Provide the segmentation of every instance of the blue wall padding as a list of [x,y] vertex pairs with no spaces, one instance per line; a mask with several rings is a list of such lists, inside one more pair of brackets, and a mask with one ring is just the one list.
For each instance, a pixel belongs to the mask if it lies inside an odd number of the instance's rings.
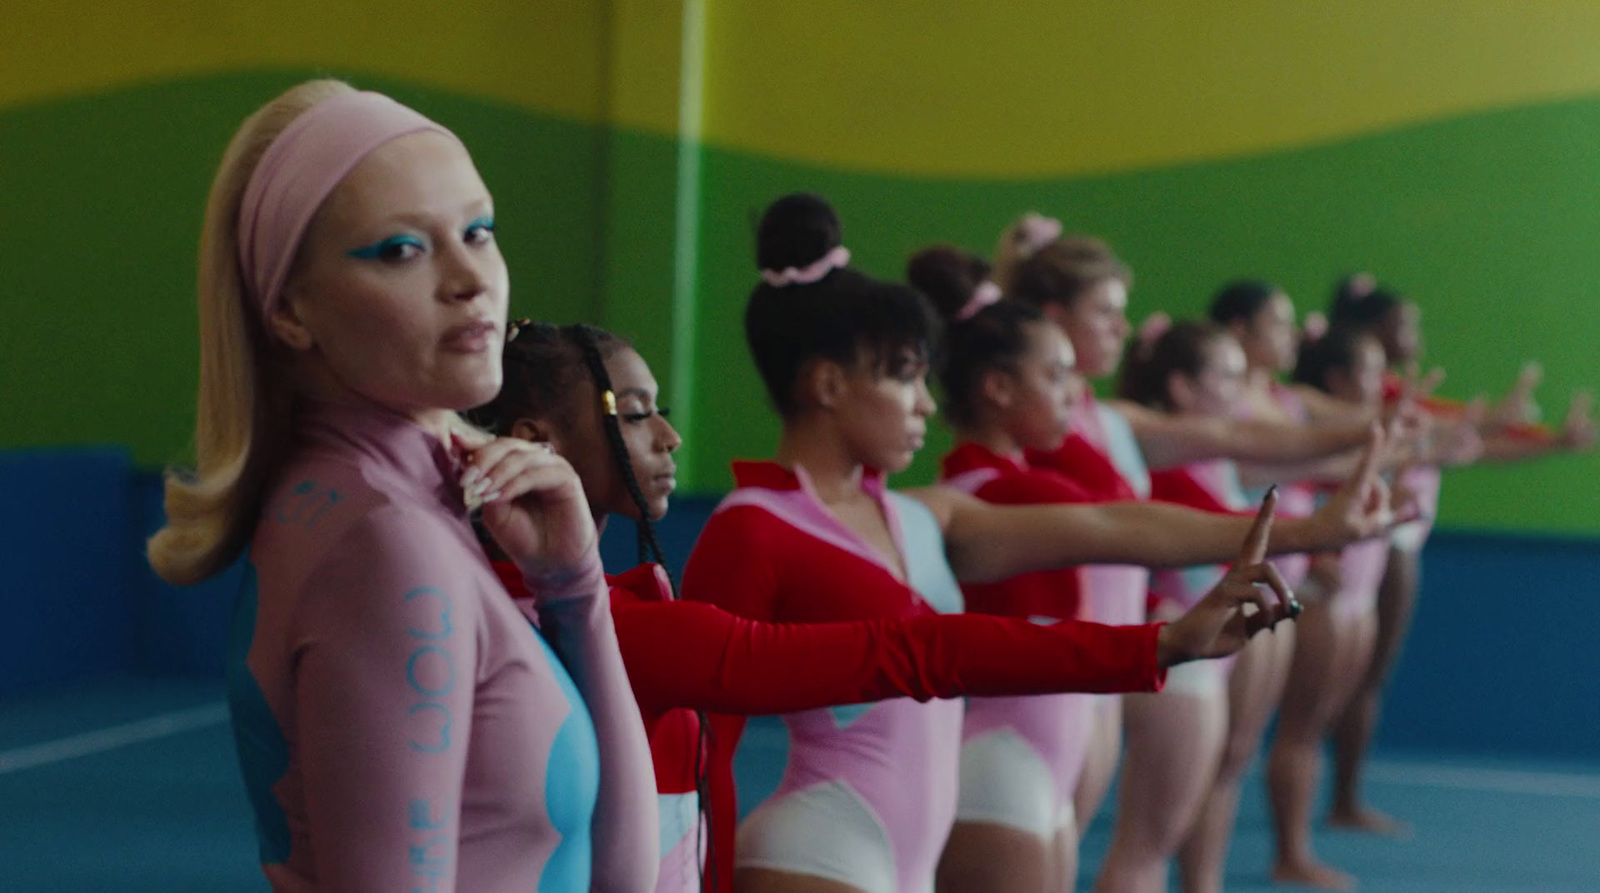
[[[1600,760],[1600,661],[1591,640],[1600,623],[1600,542],[1442,532],[1427,547],[1423,591],[1412,637],[1390,690],[1379,738],[1380,746],[1462,754]],[[131,469],[126,450],[107,448],[0,452],[0,612],[0,697],[29,688],[122,672],[219,677],[238,582],[239,566],[198,587],[173,587],[157,579],[143,558],[143,540],[162,523],[160,476]],[[676,580],[715,499],[679,499],[658,532]],[[634,525],[627,519],[613,519],[601,541],[606,567],[622,571],[638,563]]]
[[[157,576],[140,554],[132,565],[132,586],[139,604],[133,667],[140,672],[156,675],[222,677],[225,667],[227,632],[244,566],[239,560],[221,574],[199,584],[185,587],[173,586]],[[164,524],[162,476],[151,472],[138,472],[133,485],[138,498],[137,517],[140,544]]]
[[1595,632],[1600,626],[1600,542],[1491,534],[1436,533],[1425,549],[1422,594],[1411,635],[1385,704],[1379,742],[1384,746],[1477,754],[1600,759],[1600,650],[1595,647]]
[[[699,533],[721,498],[686,497],[673,500],[669,516],[657,525],[658,540],[667,556],[667,566],[674,580],[681,582],[684,565]],[[637,526],[630,519],[617,517],[609,521],[601,539],[601,555],[606,568],[613,573],[637,566],[639,556]]]
[[32,688],[106,675],[125,668],[131,660],[135,606],[128,584],[133,545],[131,460],[128,451],[119,447],[0,452],[0,627],[0,696]]

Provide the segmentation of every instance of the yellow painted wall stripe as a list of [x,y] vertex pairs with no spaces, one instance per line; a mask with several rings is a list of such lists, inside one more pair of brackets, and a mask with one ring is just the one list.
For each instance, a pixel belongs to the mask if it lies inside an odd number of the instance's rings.
[[4,52],[0,52],[0,107],[90,93],[131,85],[260,68],[320,69],[342,72],[365,72],[515,105],[532,111],[588,121],[603,120],[605,86],[601,64],[608,32],[607,3],[582,0],[477,0],[447,4],[413,4],[372,0],[243,2],[239,0],[99,0],[91,5],[30,0],[0,0],[0,21],[5,22]]
[[1085,0],[869,2],[858,0],[710,0],[707,58],[707,141],[763,155],[846,168],[921,174],[1027,178],[1127,169],[1225,157],[1317,142],[1455,114],[1600,91],[1600,4],[1587,0],[1205,0]]
[[[1343,0],[1327,4],[1284,0],[1064,0],[877,2],[853,0],[706,0],[704,140],[711,145],[803,163],[914,175],[1020,178],[1063,176],[1224,158],[1335,139],[1435,118],[1600,92],[1600,4],[1587,0]],[[477,0],[448,6],[296,0],[275,3],[102,0],[90,16],[71,4],[0,0],[9,35],[0,62],[0,107],[156,81],[257,68],[310,68],[371,73],[504,102],[533,112],[669,135],[677,131],[672,44],[637,34],[678,21],[682,0]],[[616,66],[607,54],[641,48],[654,62]],[[645,81],[619,91],[607,80],[620,70]]]

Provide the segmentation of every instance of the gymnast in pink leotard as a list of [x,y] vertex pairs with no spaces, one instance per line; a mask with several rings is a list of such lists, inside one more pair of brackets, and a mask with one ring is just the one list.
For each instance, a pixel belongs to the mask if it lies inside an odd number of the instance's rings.
[[[1362,420],[1315,426],[1164,413],[1124,400],[1097,401],[1086,389],[1084,403],[1072,416],[1073,435],[1054,451],[1030,454],[1030,462],[1060,470],[1097,495],[1148,498],[1150,470],[1218,458],[1260,462],[1300,462],[1361,445],[1368,431]],[[1117,371],[1131,330],[1126,314],[1133,274],[1126,264],[1102,241],[1082,235],[1063,235],[1060,223],[1029,214],[1003,233],[996,251],[994,277],[1007,296],[1035,304],[1071,339],[1080,372],[1090,380],[1106,379]],[[1122,705],[1117,697],[1097,698],[1094,735],[1074,805],[1080,826],[1086,826],[1099,808],[1115,771],[1122,742]],[[1084,569],[1091,618],[1104,622],[1126,623],[1143,621],[1148,582],[1147,572],[1141,568],[1094,565]]]
[[[1282,703],[1278,728],[1267,767],[1277,849],[1274,876],[1281,880],[1330,888],[1349,888],[1354,879],[1319,862],[1312,847],[1310,813],[1322,760],[1321,742],[1362,681],[1372,655],[1377,623],[1375,604],[1389,550],[1388,538],[1378,538],[1346,546],[1339,558],[1338,585],[1307,610],[1306,622],[1299,627],[1297,649]],[[1372,408],[1381,404],[1384,363],[1382,347],[1376,339],[1355,329],[1336,328],[1323,337],[1303,344],[1294,379],[1357,407]]]
[[[1125,706],[1132,724],[1145,733],[1129,738],[1128,771],[1111,846],[1097,882],[1097,891],[1144,891],[1164,888],[1168,863],[1191,830],[1220,765],[1228,722],[1228,666],[1218,661],[1183,669],[1160,695],[1128,698]],[[1241,348],[1225,330],[1205,322],[1181,322],[1141,338],[1124,364],[1119,395],[1154,412],[1227,420],[1235,414],[1247,364]],[[1151,498],[1221,513],[1243,510],[1246,503],[1232,459],[1210,459],[1152,472]],[[1216,564],[1154,572],[1150,595],[1151,617],[1157,619],[1183,611],[1227,570]]]
[[[256,817],[263,869],[274,891],[649,891],[657,868],[656,815],[648,749],[620,656],[591,522],[579,480],[564,460],[523,441],[483,436],[455,415],[495,395],[509,278],[493,236],[493,204],[464,147],[448,130],[386,97],[321,80],[299,85],[248,119],[230,146],[212,193],[201,250],[202,367],[195,474],[168,477],[168,524],[150,543],[151,563],[169,581],[188,582],[216,573],[248,546],[248,561],[230,643],[229,699],[240,762]],[[484,526],[521,571],[526,597],[510,599],[477,543],[467,511],[482,505]]]
[[[678,600],[660,564],[646,564],[612,578],[612,607],[624,660],[650,737],[659,791],[663,862],[656,893],[690,893],[701,888],[723,889],[731,877],[733,845],[711,847],[708,841],[733,827],[734,814],[723,774],[731,762],[733,736],[707,734],[705,710],[737,714],[766,714],[855,705],[890,697],[1016,696],[1102,687],[1121,674],[1134,686],[1146,686],[1156,654],[1127,648],[1128,632],[1080,623],[1037,624],[1007,617],[910,611],[908,616],[839,623],[765,623],[730,614],[702,602]],[[636,520],[643,553],[662,558],[652,520],[665,514],[675,484],[672,454],[681,441],[656,401],[659,388],[645,361],[622,339],[591,326],[547,326],[524,321],[514,327],[505,351],[505,385],[493,403],[471,416],[491,429],[550,444],[574,463],[600,526],[614,510]],[[742,595],[757,588],[730,565],[705,583]],[[527,588],[514,564],[496,563],[509,591],[515,594]],[[1062,572],[1047,571],[1022,577],[1033,591]],[[753,524],[771,523],[758,512]]]
[[[958,582],[985,582],[1098,560],[1172,566],[1238,555],[1230,541],[1247,521],[1151,504],[992,506],[945,487],[901,495],[884,489],[883,474],[909,465],[934,406],[924,381],[937,327],[921,295],[910,289],[877,282],[847,267],[836,214],[815,196],[788,196],[771,205],[759,226],[758,257],[763,282],[753,291],[746,311],[746,335],[769,396],[782,414],[783,427],[776,462],[737,464],[738,487],[717,509],[703,531],[685,574],[684,597],[707,600],[750,619],[785,622],[906,616],[958,604]],[[752,892],[850,890],[925,893],[934,881],[936,861],[956,808],[960,705],[891,701],[863,707],[796,713],[784,717],[792,737],[789,764],[776,794],[752,812],[739,830],[735,890]],[[1370,479],[1354,479],[1345,508],[1273,532],[1274,550],[1295,551],[1322,535],[1341,540],[1382,521],[1356,507]],[[1237,575],[1268,574],[1267,567],[1248,553],[1237,569],[1188,615],[1161,629],[1160,636],[1179,635],[1200,617],[1226,616],[1230,624],[1244,624]],[[714,734],[724,741],[740,727],[713,717]],[[1134,635],[1149,627],[1103,628],[1110,635]],[[1281,604],[1263,608],[1261,623],[1282,615]]]
[[[1061,471],[1029,466],[1024,449],[1055,450],[1068,434],[1069,409],[1083,384],[1075,371],[1071,343],[1034,305],[1000,299],[985,261],[952,247],[932,247],[917,253],[908,264],[908,277],[939,309],[946,322],[941,379],[946,397],[945,416],[955,431],[957,446],[941,462],[941,483],[995,505],[1090,503],[1098,500]],[[939,887],[950,890],[1070,890],[1076,880],[1078,835],[1072,802],[1091,736],[1094,695],[1067,694],[1046,697],[969,698],[962,728],[960,784],[955,823],[940,863]],[[1082,567],[1032,573],[994,583],[963,584],[966,611],[1017,617],[1048,624],[1086,618]]]

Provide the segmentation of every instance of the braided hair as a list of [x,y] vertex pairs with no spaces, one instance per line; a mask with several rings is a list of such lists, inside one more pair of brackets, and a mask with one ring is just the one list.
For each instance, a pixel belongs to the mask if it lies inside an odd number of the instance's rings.
[[[619,342],[616,336],[594,327],[579,324],[568,328],[581,351],[595,385],[602,395],[603,411],[602,421],[615,463],[622,476],[630,497],[639,511],[640,517],[637,527],[639,562],[653,561],[665,568],[667,564],[650,511],[649,506],[637,479],[629,451],[623,438],[619,420],[616,397],[600,346],[602,339],[608,337]],[[675,581],[672,585],[675,597],[677,593]]]
[[[600,328],[583,324],[560,326],[523,319],[509,323],[503,358],[504,384],[494,400],[468,414],[474,423],[502,435],[516,419],[531,416],[555,419],[564,424],[571,424],[575,408],[571,399],[585,371],[600,395],[603,425],[613,460],[640,515],[637,525],[640,563],[653,561],[665,570],[673,599],[678,599],[677,584],[667,564],[646,499],[634,471],[629,450],[622,435],[614,389],[604,360],[631,346],[624,338]],[[695,784],[700,814],[709,820],[710,797],[707,758],[711,743],[709,718],[704,711],[695,709],[698,730],[695,758]],[[704,848],[711,871],[709,889],[716,889],[714,841],[703,838],[697,842],[697,850]]]
[[602,421],[614,462],[638,511],[638,561],[667,565],[648,506],[620,428],[616,400],[604,360],[630,345],[623,337],[589,325],[559,326],[522,319],[509,324],[503,360],[505,382],[496,399],[470,413],[473,422],[502,435],[516,419],[531,416],[549,418],[571,425],[574,412],[571,396],[586,372],[602,399]]

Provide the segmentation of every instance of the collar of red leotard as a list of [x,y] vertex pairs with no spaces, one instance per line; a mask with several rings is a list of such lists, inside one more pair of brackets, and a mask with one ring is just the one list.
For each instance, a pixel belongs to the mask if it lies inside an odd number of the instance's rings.
[[[732,463],[732,469],[737,487],[753,487],[776,490],[802,490],[815,495],[809,476],[802,467],[797,466],[792,470],[769,460],[739,460]],[[885,488],[885,474],[878,469],[864,468],[862,480],[862,489],[870,494],[877,496],[882,494]]]
[[1006,472],[1024,471],[1025,466],[982,445],[974,442],[964,442],[957,446],[941,460],[941,476],[947,478],[978,469],[991,468]]

